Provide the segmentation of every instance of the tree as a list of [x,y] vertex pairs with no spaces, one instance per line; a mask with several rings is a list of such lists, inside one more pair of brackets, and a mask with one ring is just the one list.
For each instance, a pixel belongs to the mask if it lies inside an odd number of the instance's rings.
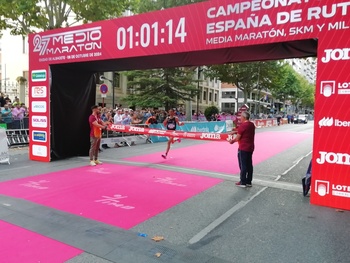
[[300,86],[297,78],[296,73],[292,67],[288,64],[284,64],[280,71],[278,76],[274,79],[277,83],[271,90],[273,97],[274,97],[279,100],[283,101],[290,100],[294,102],[295,102],[300,92]]
[[82,22],[97,21],[120,16],[130,5],[130,0],[104,0],[103,3],[93,0],[0,0],[0,29],[10,29],[12,34],[25,36],[32,32],[70,26],[78,22]]
[[132,9],[137,13],[141,13],[158,10],[164,9],[172,7],[180,6],[194,3],[208,1],[206,0],[136,0],[133,4]]
[[128,89],[130,93],[124,100],[126,102],[132,107],[151,107],[155,108],[160,107],[165,107],[166,110],[176,107],[181,102],[192,100],[196,95],[197,90],[193,83],[193,76],[194,72],[192,68],[164,68],[159,69],[132,71],[126,73],[128,80]]
[[223,82],[235,84],[244,94],[244,103],[247,103],[248,96],[253,90],[258,89],[269,89],[274,87],[274,82],[272,81],[275,77],[282,66],[278,61],[259,61],[261,62],[238,63],[219,65],[209,66],[205,73],[207,77],[214,78],[218,78]]

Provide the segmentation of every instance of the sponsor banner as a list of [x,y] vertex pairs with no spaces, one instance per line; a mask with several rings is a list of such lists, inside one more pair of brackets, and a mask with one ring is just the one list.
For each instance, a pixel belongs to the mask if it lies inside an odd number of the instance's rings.
[[42,82],[47,80],[47,74],[46,70],[42,69],[44,70],[33,70],[31,73],[31,80],[34,82]]
[[350,39],[340,32],[328,32],[327,37],[323,38],[319,43],[318,52],[317,74],[318,78],[316,85],[315,113],[313,151],[312,177],[311,188],[311,203],[321,205],[350,210],[350,197],[348,189],[350,185],[350,152],[348,140],[350,133],[350,80],[348,72],[350,65]]
[[41,131],[33,130],[32,133],[32,141],[36,142],[40,142],[44,143],[47,142],[47,135],[46,131]]
[[31,94],[32,98],[46,98],[47,96],[47,87],[45,86],[32,86],[31,89]]
[[48,157],[48,153],[47,148],[45,145],[41,145],[33,144],[31,150],[32,148],[32,150],[31,154],[38,157]]
[[47,110],[47,106],[46,101],[32,101],[31,104],[31,112],[38,113],[45,113]]
[[46,116],[40,116],[35,115],[31,116],[31,123],[32,127],[41,128],[46,128],[48,127],[47,118]]
[[[343,32],[349,28],[350,24],[348,18],[350,14],[349,2],[320,0],[316,1],[304,0],[295,1],[289,0],[278,1],[216,0],[189,5],[128,17],[124,17],[86,24],[79,26],[47,31],[29,36],[29,42],[31,46],[31,58],[40,63],[57,64],[109,59],[165,54],[169,53],[169,48],[174,53],[196,51],[261,44],[283,42],[305,39],[320,38],[324,33]],[[335,47],[333,48],[325,49],[322,63],[328,63],[332,61],[344,61],[350,58],[349,53],[349,47]],[[33,80],[41,79],[44,75],[38,74]]]
[[155,136],[162,136],[180,138],[200,140],[219,141],[228,141],[234,138],[233,135],[226,134],[222,133],[202,132],[189,132],[177,130],[174,131],[170,130],[163,130],[150,128],[133,126],[123,125],[112,125],[108,126],[110,130],[118,132],[125,132],[139,134],[143,134]]

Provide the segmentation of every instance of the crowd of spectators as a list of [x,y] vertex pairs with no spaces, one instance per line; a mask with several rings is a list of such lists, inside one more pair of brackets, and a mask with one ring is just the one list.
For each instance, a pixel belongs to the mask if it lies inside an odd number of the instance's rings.
[[0,93],[0,109],[1,107],[0,116],[0,123],[6,124],[8,130],[9,129],[16,129],[29,128],[28,115],[29,117],[29,111],[25,104],[26,103],[20,102],[19,97],[15,97],[14,101],[12,103],[12,100],[7,96],[9,95],[6,96],[2,93]]

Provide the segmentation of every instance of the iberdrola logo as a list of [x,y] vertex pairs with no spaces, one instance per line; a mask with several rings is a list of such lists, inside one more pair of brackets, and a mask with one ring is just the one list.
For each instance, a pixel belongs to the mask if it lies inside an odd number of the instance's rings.
[[334,121],[333,117],[329,118],[331,117],[325,117],[321,119],[318,123],[320,128],[323,127],[329,127],[333,126],[334,122]]

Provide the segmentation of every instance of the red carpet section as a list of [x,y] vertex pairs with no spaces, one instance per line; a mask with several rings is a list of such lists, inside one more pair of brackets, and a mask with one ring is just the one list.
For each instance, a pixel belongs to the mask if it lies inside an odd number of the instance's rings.
[[36,263],[40,262],[45,263],[62,263],[82,253],[82,251],[54,240],[45,237],[27,230],[2,221],[0,221],[0,238],[1,242],[0,251],[0,262],[13,263]]
[[174,172],[141,167],[135,167],[107,164],[93,167],[88,166],[16,180],[0,183],[0,194],[21,198],[43,205],[126,229],[130,228],[152,217],[221,182],[222,180]]
[[[128,161],[151,163],[163,164],[182,167],[222,173],[235,174],[239,173],[239,169],[237,159],[237,150],[238,146],[236,143],[232,145],[224,141],[222,142],[213,142],[182,148],[177,148],[177,141],[172,146],[167,159],[163,159],[161,156],[165,151],[166,146],[164,143],[164,152],[160,153],[143,155],[124,159]],[[255,140],[255,150],[253,156],[253,163],[255,165],[282,152],[306,139],[311,137],[311,134],[286,132],[268,132],[264,133],[257,133]]]

